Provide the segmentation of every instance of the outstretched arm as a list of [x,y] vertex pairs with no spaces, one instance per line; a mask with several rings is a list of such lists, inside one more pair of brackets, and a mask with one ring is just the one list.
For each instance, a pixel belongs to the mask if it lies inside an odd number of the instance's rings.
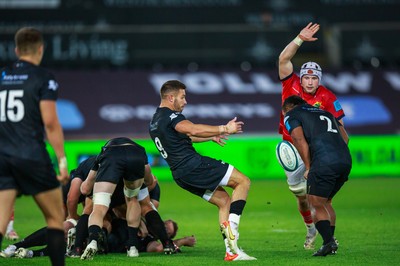
[[179,132],[187,135],[196,141],[196,140],[205,139],[205,141],[210,140],[211,138],[225,134],[233,134],[242,133],[242,125],[245,124],[241,121],[235,121],[238,119],[235,117],[226,124],[227,125],[214,126],[202,124],[195,124],[188,120],[184,120],[180,122],[175,126],[175,130]]
[[284,48],[279,57],[279,78],[282,79],[290,75],[293,71],[293,65],[291,60],[294,56],[301,45],[305,41],[316,41],[318,38],[313,37],[315,33],[319,30],[320,26],[319,24],[314,24],[310,22],[306,27],[302,29],[300,33]]

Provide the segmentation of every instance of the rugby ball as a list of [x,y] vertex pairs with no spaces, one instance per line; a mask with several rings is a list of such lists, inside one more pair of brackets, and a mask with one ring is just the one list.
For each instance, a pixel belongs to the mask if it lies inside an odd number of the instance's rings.
[[298,167],[299,166],[298,157],[299,155],[295,147],[289,142],[285,140],[283,140],[277,145],[276,150],[276,155],[281,166],[287,171],[291,172],[295,171]]

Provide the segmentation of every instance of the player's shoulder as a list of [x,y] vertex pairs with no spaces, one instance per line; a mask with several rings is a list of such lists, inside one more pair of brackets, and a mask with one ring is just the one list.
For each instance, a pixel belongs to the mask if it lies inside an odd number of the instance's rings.
[[322,96],[327,96],[331,98],[336,98],[336,96],[334,92],[323,85],[320,85],[317,91],[317,95],[318,94]]

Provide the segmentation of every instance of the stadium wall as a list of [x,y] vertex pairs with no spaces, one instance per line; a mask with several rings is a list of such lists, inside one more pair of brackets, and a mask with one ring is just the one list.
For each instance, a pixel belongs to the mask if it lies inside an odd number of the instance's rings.
[[[201,154],[225,161],[232,164],[252,179],[267,179],[284,178],[284,174],[282,169],[276,159],[275,152],[275,148],[281,139],[279,136],[231,136],[224,148],[214,143],[209,142],[205,143],[196,143],[195,148]],[[351,178],[356,178],[374,176],[381,176],[400,177],[400,135],[375,135],[367,136],[363,136],[352,136],[349,145],[353,160],[353,168],[351,174]],[[104,144],[106,140],[77,140],[73,141],[66,141],[65,146],[70,170],[76,168],[79,162],[92,155],[97,155]],[[159,180],[172,180],[171,173],[165,161],[159,154],[155,146],[151,140],[147,139],[135,140],[146,149],[153,172]],[[54,163],[56,160],[53,151],[49,148]]]

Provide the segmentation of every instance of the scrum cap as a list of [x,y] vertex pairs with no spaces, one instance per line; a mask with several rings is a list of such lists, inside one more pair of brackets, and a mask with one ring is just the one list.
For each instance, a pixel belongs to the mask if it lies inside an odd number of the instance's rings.
[[313,62],[307,62],[302,65],[300,72],[300,79],[305,75],[314,75],[318,77],[319,79],[319,83],[321,82],[322,76],[322,70],[320,66],[317,63]]

